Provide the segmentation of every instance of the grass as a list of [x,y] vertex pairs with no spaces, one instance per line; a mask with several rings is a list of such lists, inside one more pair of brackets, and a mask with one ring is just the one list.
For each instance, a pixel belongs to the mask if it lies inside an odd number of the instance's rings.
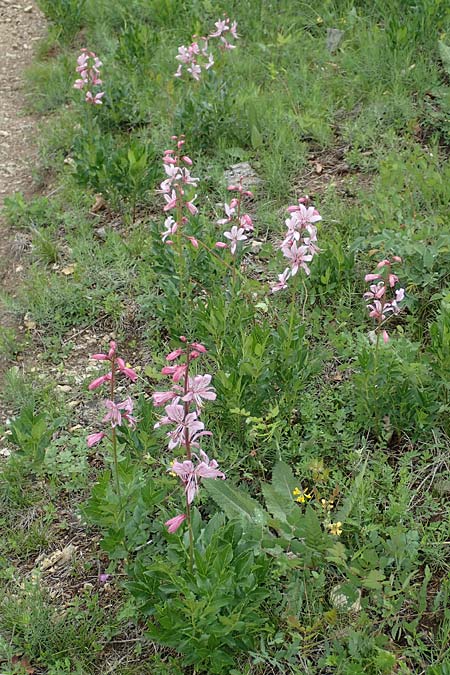
[[[340,540],[346,547],[350,580],[362,591],[361,611],[339,612],[330,601],[330,589],[345,580],[335,561],[308,569],[271,569],[264,609],[268,623],[254,652],[238,656],[229,672],[261,675],[272,672],[315,675],[360,673],[445,675],[450,660],[448,547],[450,295],[449,282],[449,75],[439,53],[439,41],[448,42],[450,11],[445,0],[295,3],[288,0],[252,3],[160,0],[60,0],[50,3],[41,1],[51,25],[28,77],[29,107],[41,115],[41,180],[52,173],[52,193],[28,201],[16,194],[4,203],[11,225],[32,235],[26,276],[10,310],[37,323],[22,344],[7,327],[0,333],[0,351],[11,363],[3,393],[14,418],[28,405],[58,422],[40,469],[16,454],[4,464],[0,487],[5,534],[1,546],[3,606],[0,615],[0,659],[5,672],[22,672],[13,657],[26,657],[39,673],[127,674],[187,672],[178,653],[153,645],[145,635],[144,621],[121,583],[136,574],[132,561],[149,566],[162,550],[160,514],[152,500],[162,470],[161,439],[151,431],[157,416],[147,397],[159,385],[166,346],[182,333],[206,343],[218,399],[205,413],[204,422],[214,433],[209,446],[230,480],[258,498],[278,458],[290,464],[299,483],[315,491],[317,503],[334,495],[337,509],[352,503]],[[131,506],[125,536],[132,542],[132,558],[121,562],[112,533],[104,544],[112,560],[97,546],[98,530],[75,518],[106,464],[100,451],[85,452],[84,428],[96,429],[96,398],[85,393],[83,357],[99,349],[114,335],[140,367],[138,431],[127,442],[131,455],[121,464]],[[160,157],[173,134],[184,133],[198,183],[199,214],[188,227],[210,247],[220,235],[221,203],[229,198],[223,173],[237,162],[248,162],[259,179],[249,206],[260,245],[247,251],[240,264],[245,275],[235,303],[221,266],[201,247],[187,256],[191,301],[181,323],[177,261],[171,248],[161,244],[162,199],[154,192],[163,175]],[[323,217],[318,254],[304,286],[300,284],[294,333],[289,336],[290,293],[271,295],[267,283],[283,270],[272,244],[282,237],[286,206],[307,192]],[[377,358],[367,336],[373,328],[363,301],[364,277],[384,256],[401,255],[400,277],[406,292],[406,309],[392,324],[390,342]],[[174,80],[176,47],[209,30],[224,11],[238,22],[238,48],[221,56],[200,83]],[[105,100],[89,118],[79,92],[72,87],[79,48],[86,46],[102,57]],[[57,578],[29,581],[37,558],[67,544],[73,537],[83,553]],[[94,506],[114,520],[114,503],[99,487]],[[76,372],[69,394],[53,392],[70,363]],[[331,53],[327,47],[327,30],[342,30],[340,45]],[[112,598],[97,581],[98,570],[111,572]],[[215,505],[204,495],[200,501],[202,516],[214,514]],[[25,357],[24,375],[14,363],[17,355]],[[43,380],[30,374],[31,363],[46,375]],[[61,598],[66,583],[69,600]]]

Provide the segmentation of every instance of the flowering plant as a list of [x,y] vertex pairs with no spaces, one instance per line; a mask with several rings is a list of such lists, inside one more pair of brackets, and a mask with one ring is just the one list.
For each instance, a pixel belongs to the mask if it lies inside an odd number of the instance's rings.
[[78,58],[76,70],[80,77],[75,82],[73,86],[79,90],[87,89],[85,96],[85,101],[92,105],[102,105],[102,99],[105,92],[99,90],[96,94],[92,93],[92,87],[98,87],[104,83],[100,78],[100,68],[103,64],[95,53],[84,48]]
[[237,193],[237,196],[232,198],[230,202],[223,204],[226,217],[218,220],[216,224],[223,225],[231,225],[230,229],[224,232],[224,236],[229,242],[229,244],[221,241],[216,242],[215,246],[220,249],[229,248],[232,255],[236,254],[238,242],[245,241],[249,238],[246,233],[254,231],[253,221],[250,215],[242,212],[242,203],[243,197],[253,197],[253,192],[243,189],[241,178],[238,184],[228,185],[228,191]]
[[137,379],[137,373],[125,363],[124,359],[117,355],[117,344],[111,340],[108,353],[94,353],[91,358],[97,361],[107,361],[110,365],[108,372],[94,379],[88,386],[89,390],[94,390],[105,384],[109,384],[110,398],[104,400],[104,405],[107,411],[101,422],[111,427],[110,435],[104,431],[94,432],[87,437],[87,444],[89,448],[97,444],[106,437],[110,439],[112,445],[114,468],[117,492],[120,500],[121,495],[118,471],[118,460],[116,428],[122,425],[125,420],[133,428],[136,424],[136,419],[133,415],[133,403],[130,397],[121,402],[115,402],[115,389],[118,376],[121,374],[134,383]]
[[320,250],[317,245],[317,228],[315,224],[323,219],[313,206],[309,206],[309,197],[302,197],[298,199],[298,204],[289,206],[287,210],[290,215],[285,221],[287,229],[284,238],[279,247],[288,262],[288,266],[282,274],[278,275],[278,281],[270,286],[273,293],[286,289],[288,285],[288,280],[296,275],[300,267],[309,277],[310,271],[308,264]]
[[[185,449],[186,459],[182,461],[176,459],[170,462],[168,469],[171,475],[179,477],[184,488],[186,507],[186,513],[177,515],[165,522],[169,532],[174,533],[186,519],[188,523],[190,539],[191,561],[193,549],[191,514],[191,505],[199,489],[200,480],[204,478],[225,478],[224,473],[219,470],[217,460],[211,460],[200,446],[200,439],[211,434],[199,418],[205,401],[215,401],[216,393],[211,384],[212,375],[191,375],[191,364],[207,351],[203,344],[196,342],[189,342],[185,336],[180,336],[183,346],[172,351],[167,355],[166,360],[171,364],[164,367],[161,373],[171,376],[172,384],[170,390],[152,393],[153,402],[156,407],[165,405],[165,413],[155,425],[155,429],[167,426],[172,427],[167,433],[169,451],[181,447]],[[183,359],[180,364],[179,359]]]
[[392,266],[403,261],[399,256],[393,256],[391,260],[387,258],[380,261],[377,265],[377,272],[371,273],[365,275],[365,281],[370,283],[369,291],[365,292],[363,297],[366,302],[370,317],[375,319],[377,323],[376,333],[378,341],[380,332],[386,344],[389,340],[389,334],[383,326],[393,316],[398,314],[402,308],[397,304],[404,300],[405,292],[403,288],[395,288],[399,281],[398,276],[392,272]]
[[232,22],[226,16],[223,20],[219,19],[215,24],[216,30],[211,33],[207,36],[201,37],[193,36],[193,40],[191,44],[187,46],[183,45],[178,48],[178,53],[176,57],[179,64],[174,76],[181,79],[183,72],[184,67],[194,80],[199,81],[201,77],[202,69],[208,71],[215,63],[213,52],[209,51],[211,40],[219,39],[219,47],[224,50],[232,50],[236,47],[231,40],[238,40],[236,21]]

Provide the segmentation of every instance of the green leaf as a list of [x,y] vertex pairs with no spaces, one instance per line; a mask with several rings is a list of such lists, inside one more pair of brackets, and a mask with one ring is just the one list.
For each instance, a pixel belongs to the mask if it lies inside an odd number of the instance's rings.
[[205,480],[203,484],[209,494],[224,512],[228,518],[240,518],[252,522],[263,523],[266,519],[266,515],[258,502],[257,502],[237,488],[232,485],[229,481]]
[[381,590],[382,586],[382,582],[385,578],[384,573],[379,570],[371,570],[367,575],[362,581],[363,586],[366,588],[376,590]]
[[280,461],[275,466],[272,473],[272,486],[280,496],[283,496],[287,505],[293,503],[293,491],[298,486],[298,482],[295,477],[289,465],[284,462]]
[[286,512],[291,511],[293,504],[292,498],[289,503],[282,494],[276,491],[273,485],[263,484],[261,488],[265,501],[267,510],[276,518],[286,523]]
[[440,56],[444,69],[449,76],[450,74],[450,47],[443,42],[439,40],[438,43],[439,52]]
[[260,147],[263,143],[262,135],[261,134],[258,128],[254,125],[251,130],[251,143],[253,148],[256,149]]

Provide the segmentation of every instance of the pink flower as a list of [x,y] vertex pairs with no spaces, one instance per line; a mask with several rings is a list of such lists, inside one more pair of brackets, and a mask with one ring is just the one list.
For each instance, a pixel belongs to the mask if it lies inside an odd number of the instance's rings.
[[173,533],[176,532],[181,525],[186,519],[186,515],[184,514],[180,514],[170,519],[163,524],[167,527],[169,533]]
[[152,394],[153,404],[156,408],[157,407],[164,405],[170,401],[180,398],[175,392],[171,391],[166,391],[164,392],[155,392]]
[[181,356],[186,351],[182,348],[177,348],[177,349],[169,353],[166,357],[166,361],[171,361],[175,360]]
[[252,218],[247,214],[245,214],[241,216],[240,221],[240,225],[244,230],[249,231],[254,231],[254,228]]
[[122,417],[129,422],[132,427],[134,427],[136,423],[136,419],[132,416],[133,408],[133,403],[130,397],[122,402],[117,404],[110,400],[105,400],[104,404],[108,411],[102,421],[105,423],[110,422],[112,428],[122,425]]
[[197,466],[190,460],[186,460],[182,462],[176,461],[172,464],[168,470],[178,475],[184,484],[187,497],[188,504],[192,503],[199,488],[199,480],[202,478],[220,478],[225,479],[224,473],[219,470],[216,460],[209,460],[208,456],[200,449],[200,453],[201,461],[195,454],[194,456],[198,462]]
[[100,92],[94,95],[89,91],[88,91],[85,98],[86,102],[87,102],[94,105],[102,105],[102,100],[101,100],[104,95],[105,92]]
[[236,212],[237,200],[233,199],[230,204],[225,203],[223,204],[226,216],[228,216],[226,218],[217,220],[217,224],[221,225],[229,223],[232,219]]
[[271,286],[271,289],[272,293],[278,292],[278,291],[286,289],[288,287],[287,282],[291,274],[291,271],[287,267],[284,272],[282,274],[278,275],[278,282],[277,282]]
[[365,281],[368,282],[376,280],[381,278],[382,277],[378,274],[366,274],[364,278]]
[[194,402],[198,409],[203,406],[203,400],[208,400],[212,401],[216,399],[216,393],[214,389],[211,385],[212,376],[208,374],[204,375],[198,375],[188,378],[188,392],[180,399],[185,402]]
[[87,438],[87,446],[90,448],[99,443],[106,435],[104,432],[95,432],[97,433],[90,434]]
[[97,388],[106,382],[110,382],[112,377],[112,376],[111,372],[108,373],[95,379],[89,384],[88,388],[89,390],[93,390]]
[[130,380],[134,382],[137,380],[138,376],[136,372],[131,368],[126,366],[125,362],[122,358],[118,357],[116,360],[117,365],[120,372],[130,379]]
[[206,347],[201,343],[195,342],[193,342],[189,345],[193,348],[198,352],[202,353],[206,353],[207,351]]
[[244,228],[238,228],[235,224],[230,231],[224,232],[224,236],[231,241],[230,248],[232,255],[234,255],[236,251],[237,245],[239,241],[243,241],[247,239],[247,237],[244,233]]
[[294,241],[291,246],[283,246],[282,251],[285,257],[290,261],[291,269],[291,276],[296,275],[300,266],[308,276],[310,274],[310,270],[306,263],[312,260],[312,256],[309,252],[307,246],[302,246],[298,247],[296,242]]
[[153,427],[158,428],[164,425],[174,424],[176,429],[169,431],[167,435],[169,439],[168,448],[171,450],[181,445],[187,445],[188,443],[192,446],[198,446],[198,438],[205,435],[211,435],[210,432],[204,431],[204,424],[199,420],[196,412],[186,413],[184,406],[176,403],[173,403],[165,407],[166,415],[159,420]]
[[380,299],[384,296],[386,292],[386,288],[383,281],[379,281],[376,285],[370,285],[370,291],[363,294],[364,300]]
[[173,236],[177,231],[178,225],[172,216],[169,216],[165,221],[164,226],[165,224],[166,230],[162,234],[162,241],[168,244],[172,241],[167,239],[169,236]]
[[220,37],[224,31],[228,31],[229,29],[229,20],[227,17],[224,21],[219,19],[216,23],[215,21],[216,31],[210,34],[209,37]]
[[383,340],[386,345],[389,340],[389,336],[386,330],[383,330],[382,333]]
[[161,373],[167,375],[171,375],[173,382],[177,383],[179,381],[184,377],[186,370],[186,364],[182,364],[174,366],[166,366],[162,368]]

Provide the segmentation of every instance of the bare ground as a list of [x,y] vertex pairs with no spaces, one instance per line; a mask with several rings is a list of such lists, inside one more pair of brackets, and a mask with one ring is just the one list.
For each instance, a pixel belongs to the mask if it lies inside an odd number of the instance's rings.
[[[37,156],[37,149],[34,143],[37,119],[24,111],[25,101],[23,86],[24,71],[31,63],[36,42],[44,36],[46,25],[44,18],[32,0],[0,0],[0,41],[2,56],[0,67],[0,208],[3,207],[4,197],[21,190],[26,196],[33,192],[32,172]],[[0,211],[0,281],[2,294],[8,294],[13,296],[20,279],[22,268],[18,245],[17,232],[6,224],[4,217]],[[0,303],[0,325],[4,328],[16,328],[15,317]],[[4,360],[0,354],[0,376],[5,366]]]

